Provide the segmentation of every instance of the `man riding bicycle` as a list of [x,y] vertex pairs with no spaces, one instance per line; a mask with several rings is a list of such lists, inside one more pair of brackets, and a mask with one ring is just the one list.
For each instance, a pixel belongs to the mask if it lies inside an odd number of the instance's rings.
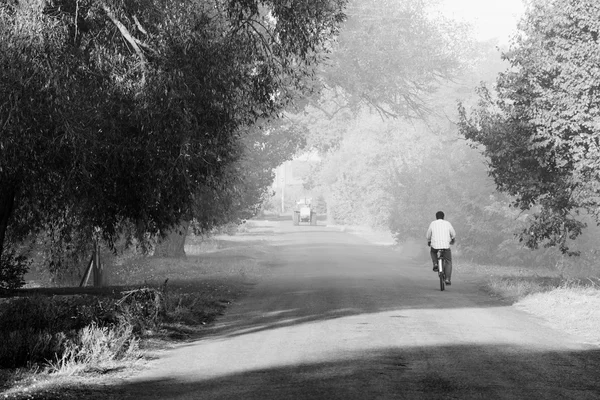
[[452,263],[452,257],[450,247],[455,241],[456,234],[454,229],[450,222],[444,220],[445,214],[441,211],[436,212],[436,220],[430,223],[426,236],[428,244],[431,248],[430,253],[433,264],[433,271],[438,272],[437,257],[437,251],[441,249],[444,250],[443,257],[446,262],[444,266],[446,278],[445,285],[451,285]]

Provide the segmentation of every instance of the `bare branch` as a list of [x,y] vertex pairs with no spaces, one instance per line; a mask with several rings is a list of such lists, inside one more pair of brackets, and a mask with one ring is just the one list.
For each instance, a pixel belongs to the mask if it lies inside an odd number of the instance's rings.
[[136,16],[134,14],[133,19],[139,31],[145,35],[148,35],[147,31],[143,28]]
[[[9,110],[6,120],[5,120],[0,129],[0,132],[4,131],[10,120],[11,119],[13,110],[16,109],[16,105],[13,103]],[[6,104],[10,101],[10,97],[9,96],[9,101],[6,102],[5,104]],[[3,105],[4,107],[4,104]]]
[[76,8],[74,25],[75,25],[74,41],[76,42],[78,34],[78,23],[79,5],[79,0],[77,0],[76,3]]
[[145,82],[146,60],[144,55],[136,40],[130,33],[128,29],[119,21],[111,10],[103,3],[102,7],[111,21],[116,25],[122,35],[132,47],[140,59],[140,60],[144,74],[142,81]]
[[155,55],[158,54],[158,51],[157,51],[148,45],[135,38],[134,39],[135,41],[138,45],[139,46],[155,54]]
[[314,100],[315,99],[310,98],[309,101],[310,105],[315,108],[322,112],[329,120],[332,120],[335,116],[338,113],[342,110],[348,108],[348,106],[346,105],[338,106],[338,108],[332,112],[327,111],[324,107],[321,106],[319,102]]

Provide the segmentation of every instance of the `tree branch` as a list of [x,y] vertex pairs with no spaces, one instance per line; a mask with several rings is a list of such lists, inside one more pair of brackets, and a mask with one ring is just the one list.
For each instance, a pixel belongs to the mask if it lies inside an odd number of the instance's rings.
[[139,31],[145,35],[148,35],[147,31],[143,28],[141,24],[135,15],[134,14],[133,19]]
[[111,10],[104,4],[102,4],[102,8],[106,13],[109,18],[117,27],[122,35],[132,47],[140,59],[143,73],[142,82],[145,82],[146,63],[146,59],[141,49],[138,45],[135,38],[131,35],[127,28],[119,21]]
[[346,106],[338,106],[338,108],[332,112],[327,111],[324,107],[319,104],[319,102],[311,98],[309,98],[309,102],[311,106],[317,109],[323,113],[330,120],[332,120],[338,112],[339,112],[343,109],[348,107]]
[[0,128],[0,132],[4,131],[4,130],[8,124],[11,118],[13,110],[17,107],[13,106],[9,109],[9,111],[6,119]]

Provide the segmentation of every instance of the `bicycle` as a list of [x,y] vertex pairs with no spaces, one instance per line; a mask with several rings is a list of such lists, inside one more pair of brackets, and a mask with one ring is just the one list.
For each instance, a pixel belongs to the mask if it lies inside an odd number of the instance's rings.
[[437,252],[438,271],[438,275],[440,280],[440,290],[443,291],[445,290],[446,274],[445,276],[444,265],[444,249],[438,249]]

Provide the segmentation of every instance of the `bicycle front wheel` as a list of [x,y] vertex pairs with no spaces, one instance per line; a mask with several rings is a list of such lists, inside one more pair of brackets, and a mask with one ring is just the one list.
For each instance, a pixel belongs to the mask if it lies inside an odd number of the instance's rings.
[[439,273],[440,285],[440,290],[443,291],[445,290],[445,278],[443,273]]

